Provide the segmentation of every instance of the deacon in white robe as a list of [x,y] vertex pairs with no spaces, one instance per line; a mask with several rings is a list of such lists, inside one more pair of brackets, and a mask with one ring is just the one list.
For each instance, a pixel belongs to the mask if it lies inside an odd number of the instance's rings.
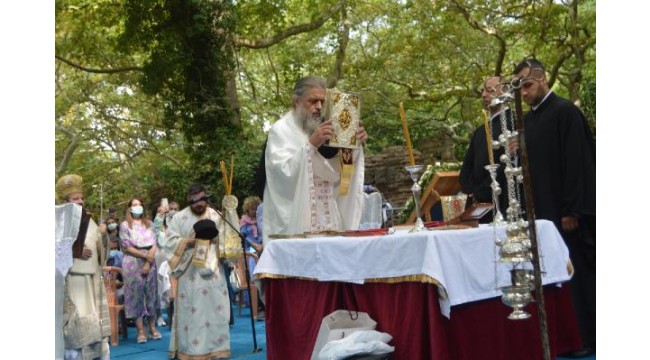
[[[352,150],[354,168],[346,195],[339,195],[341,174],[340,155],[336,148],[318,149],[332,139],[333,129],[331,121],[324,121],[321,113],[325,99],[325,85],[321,78],[307,77],[298,81],[294,89],[293,108],[274,124],[269,134],[265,153],[266,183],[264,191],[263,237],[265,244],[269,239],[269,235],[278,234],[290,235],[308,232],[354,230],[358,229],[363,207],[364,158],[363,147]],[[368,136],[361,125],[355,134],[359,143],[363,143]]]
[[197,267],[193,262],[195,235],[193,227],[196,222],[203,219],[210,219],[218,225],[221,220],[217,212],[207,206],[207,197],[204,189],[201,185],[193,195],[191,186],[188,199],[191,205],[178,212],[169,223],[164,240],[160,242],[171,269],[171,276],[177,278],[178,284],[177,293],[174,302],[174,315],[172,323],[172,336],[169,347],[169,358],[176,357],[181,360],[196,359],[228,358],[231,354],[230,346],[229,320],[231,311],[227,286],[223,268],[217,260],[216,245],[213,243],[207,267]]

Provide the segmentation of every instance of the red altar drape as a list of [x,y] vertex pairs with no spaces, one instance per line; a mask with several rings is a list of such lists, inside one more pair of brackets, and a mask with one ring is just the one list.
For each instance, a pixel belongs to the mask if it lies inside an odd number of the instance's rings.
[[[536,304],[529,304],[525,309],[533,315],[530,319],[521,321],[508,320],[507,315],[513,310],[502,304],[500,298],[488,299],[452,307],[450,320],[440,314],[437,287],[431,284],[408,282],[392,284],[386,283],[368,283],[361,285],[336,282],[321,282],[287,278],[283,279],[265,279],[267,358],[271,360],[297,360],[310,359],[322,318],[337,309],[347,309],[367,312],[377,323],[377,330],[388,333],[394,337],[390,344],[396,348],[392,359],[461,360],[491,359],[498,360],[533,360],[542,359],[542,354]],[[580,348],[581,341],[567,283],[560,287],[549,285],[544,288],[549,338],[552,359],[558,354]]]

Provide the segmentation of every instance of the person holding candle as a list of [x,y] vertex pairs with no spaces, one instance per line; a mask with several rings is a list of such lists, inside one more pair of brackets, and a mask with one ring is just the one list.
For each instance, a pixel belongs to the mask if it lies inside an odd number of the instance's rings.
[[[492,140],[497,140],[502,131],[501,114],[505,115],[508,128],[511,129],[511,110],[502,104],[493,104],[493,100],[502,94],[500,85],[502,78],[498,76],[492,76],[485,80],[482,92],[483,107],[489,111],[489,116],[485,115],[483,124],[474,131],[460,170],[459,179],[462,191],[468,195],[467,206],[476,203],[489,203],[493,202],[491,183],[491,178],[484,166],[497,163],[501,163],[497,160],[504,152],[503,148],[494,150],[492,146]],[[502,190],[498,200],[500,212],[505,215],[508,204],[507,185],[503,164],[497,169],[497,180]],[[494,215],[490,213],[480,219],[479,223],[488,223],[492,221]],[[491,133],[491,141],[486,141],[487,136]]]
[[[269,235],[290,235],[308,232],[354,230],[358,229],[362,211],[364,174],[364,155],[362,146],[349,152],[352,156],[353,170],[347,194],[341,195],[339,191],[341,172],[341,151],[337,148],[328,147],[326,143],[333,138],[334,131],[331,119],[324,122],[323,109],[326,93],[325,81],[317,77],[309,76],[299,79],[295,84],[293,94],[293,108],[274,124],[270,130],[265,151],[265,159],[264,216],[263,243],[269,241]],[[367,134],[360,122],[355,135],[360,145],[367,140]]]

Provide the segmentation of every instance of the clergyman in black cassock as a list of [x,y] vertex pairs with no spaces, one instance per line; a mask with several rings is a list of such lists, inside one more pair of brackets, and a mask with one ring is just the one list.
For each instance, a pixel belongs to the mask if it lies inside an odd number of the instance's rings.
[[574,272],[570,284],[574,306],[578,317],[584,348],[595,352],[596,342],[596,160],[595,141],[584,115],[572,102],[558,96],[549,89],[543,65],[535,60],[525,60],[519,64],[514,73],[523,80],[521,90],[522,98],[532,109],[524,118],[524,128],[536,218],[552,220],[562,235],[569,250]]
[[[488,147],[485,128],[481,125],[475,129],[461,167],[459,175],[459,181],[463,192],[472,196],[468,197],[467,206],[476,203],[493,203],[491,183],[491,176],[484,166],[489,165]],[[497,140],[502,131],[501,116],[505,114],[507,127],[511,130],[511,110],[503,105],[491,106],[492,100],[501,94],[499,84],[502,78],[495,76],[489,78],[485,81],[482,96],[484,106],[490,110],[490,119],[492,140]],[[499,161],[499,157],[505,153],[502,147],[493,151],[495,164],[499,165],[496,178],[502,191],[498,198],[499,209],[505,220],[508,203],[507,184],[504,172],[505,165]],[[493,218],[492,212],[479,219],[479,223],[490,223]]]

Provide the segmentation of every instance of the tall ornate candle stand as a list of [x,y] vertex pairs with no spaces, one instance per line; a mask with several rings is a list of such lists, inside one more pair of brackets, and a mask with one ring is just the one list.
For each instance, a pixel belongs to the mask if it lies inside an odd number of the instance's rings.
[[[509,147],[510,142],[517,139],[518,133],[515,129],[514,122],[516,114],[512,114],[510,128],[508,125],[505,111],[503,111],[499,119],[501,126],[501,134],[497,134],[499,139],[491,144],[494,149],[504,149],[504,153],[500,156],[499,161],[505,166],[504,173],[507,183],[508,205],[506,212],[506,222],[501,214],[496,212],[493,224],[506,224],[506,239],[495,239],[499,248],[498,261],[502,263],[509,263],[513,266],[511,284],[500,288],[502,292],[502,302],[513,308],[513,312],[507,318],[512,320],[522,320],[530,318],[530,314],[524,310],[525,306],[532,301],[531,291],[533,287],[532,282],[534,275],[532,271],[518,268],[526,263],[530,262],[532,258],[530,239],[528,235],[528,222],[521,218],[521,202],[516,191],[517,185],[522,182],[522,168],[516,165],[516,153]],[[500,165],[485,165],[486,170],[490,172],[492,182],[493,202],[499,210],[498,197],[501,190],[496,178],[496,171]],[[492,106],[507,106],[515,101],[509,89],[503,89],[503,94],[492,101]]]

